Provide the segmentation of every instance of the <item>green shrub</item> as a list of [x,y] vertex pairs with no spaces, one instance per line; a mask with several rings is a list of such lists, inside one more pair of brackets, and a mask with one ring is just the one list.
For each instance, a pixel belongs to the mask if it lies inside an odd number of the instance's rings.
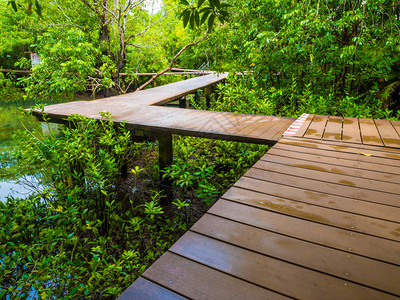
[[53,134],[44,137],[35,132],[26,132],[15,156],[23,170],[34,174],[40,179],[41,187],[26,199],[16,199],[9,197],[6,203],[0,202],[0,265],[1,299],[5,294],[14,299],[24,299],[34,292],[36,298],[73,299],[82,297],[89,298],[115,298],[126,288],[155,260],[165,252],[187,227],[184,203],[176,201],[173,209],[167,215],[159,204],[162,193],[154,191],[148,199],[135,199],[134,194],[135,186],[142,170],[136,167],[130,172],[134,174],[134,186],[130,185],[128,189],[123,189],[123,167],[134,157],[137,147],[132,147],[130,134],[123,125],[117,126],[106,114],[104,121],[88,120],[82,117],[76,116],[69,118],[71,127],[65,127],[57,137]]

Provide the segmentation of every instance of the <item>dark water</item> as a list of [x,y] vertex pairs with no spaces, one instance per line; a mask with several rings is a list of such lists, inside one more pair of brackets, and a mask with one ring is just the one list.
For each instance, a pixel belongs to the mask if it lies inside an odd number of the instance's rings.
[[28,129],[32,129],[34,125],[39,126],[39,123],[35,121],[33,117],[25,116],[19,109],[19,107],[26,108],[32,107],[33,103],[18,101],[11,101],[5,102],[0,100],[0,201],[5,201],[7,196],[11,195],[15,197],[24,197],[32,191],[25,183],[31,182],[35,179],[31,176],[26,176],[23,178],[11,178],[9,173],[5,169],[11,165],[11,164],[6,155],[13,150],[15,146],[15,141],[13,136],[19,129],[23,130]]

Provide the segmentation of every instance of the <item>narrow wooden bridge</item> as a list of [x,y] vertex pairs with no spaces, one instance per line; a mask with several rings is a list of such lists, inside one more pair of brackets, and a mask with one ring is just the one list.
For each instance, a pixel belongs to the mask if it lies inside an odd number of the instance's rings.
[[[238,114],[194,111],[153,106],[183,95],[184,91],[193,90],[221,81],[224,76],[209,75],[168,86],[127,95],[84,103],[74,102],[44,108],[53,120],[59,120],[72,113],[78,113],[98,119],[98,110],[111,111],[118,121],[126,120],[133,130],[146,130],[270,144],[275,144],[192,228],[121,295],[119,299],[378,299],[399,299],[400,293],[400,122],[308,115],[296,121],[284,118]],[[169,89],[175,94],[162,94]],[[147,115],[142,110],[146,104]],[[141,110],[136,118],[132,115]]]

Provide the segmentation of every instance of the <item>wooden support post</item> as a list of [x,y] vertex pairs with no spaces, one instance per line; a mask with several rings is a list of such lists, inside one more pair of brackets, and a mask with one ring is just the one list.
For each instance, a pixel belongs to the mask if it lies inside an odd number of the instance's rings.
[[179,101],[179,108],[187,108],[186,101],[186,96],[184,96],[180,98]]
[[172,188],[172,184],[171,180],[163,178],[163,174],[161,171],[172,164],[173,160],[173,151],[172,138],[172,134],[166,133],[156,133],[155,135],[158,140],[159,146],[159,169],[160,185],[162,189],[166,192],[166,199],[162,199],[162,204],[168,204],[172,202],[173,198]]
[[210,100],[211,90],[211,86],[208,86],[204,88],[205,97],[206,101],[206,106],[209,110],[210,106]]

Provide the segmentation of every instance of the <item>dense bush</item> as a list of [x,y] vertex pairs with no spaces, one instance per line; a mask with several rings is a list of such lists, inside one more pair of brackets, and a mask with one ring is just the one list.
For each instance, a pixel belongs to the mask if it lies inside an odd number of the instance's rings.
[[297,117],[304,113],[365,118],[396,119],[400,118],[400,112],[391,110],[382,106],[382,101],[377,97],[370,97],[366,98],[362,95],[336,97],[334,92],[325,91],[324,95],[314,93],[310,84],[303,87],[299,86],[296,78],[292,78],[290,85],[286,88],[278,88],[273,86],[266,89],[259,82],[255,76],[239,76],[232,74],[227,79],[226,84],[218,84],[218,94],[211,103],[213,110],[238,112],[254,114],[284,116]]
[[136,179],[143,170],[137,167],[132,169],[133,183],[128,189],[122,187],[123,168],[136,154],[138,146],[132,147],[130,134],[122,125],[117,128],[111,120],[101,121],[87,120],[81,117],[74,117],[69,119],[71,127],[62,129],[58,136],[39,137],[37,133],[26,132],[16,158],[21,166],[26,168],[20,171],[35,173],[42,186],[26,199],[15,199],[11,197],[4,203],[0,202],[0,266],[1,298],[8,294],[11,298],[22,299],[34,294],[39,298],[78,298],[83,296],[94,298],[114,298],[118,295],[157,258],[167,249],[186,228],[186,219],[183,215],[185,202],[177,202],[167,216],[159,204],[161,192],[153,192],[147,200],[134,197]]

